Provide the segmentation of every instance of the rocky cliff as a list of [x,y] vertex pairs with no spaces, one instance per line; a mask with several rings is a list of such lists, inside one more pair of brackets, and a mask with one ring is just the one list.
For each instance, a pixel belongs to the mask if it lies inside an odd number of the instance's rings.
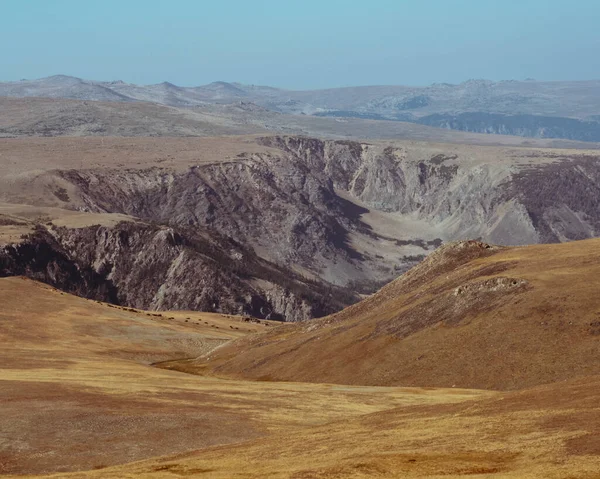
[[150,310],[195,310],[247,315],[276,320],[297,321],[325,315],[355,301],[358,297],[334,286],[308,280],[257,257],[252,251],[230,239],[220,238],[216,235],[208,236],[157,225],[123,222],[113,227],[95,226],[83,228],[40,227],[19,244],[6,246],[0,250],[0,271],[2,276],[25,275],[48,283],[63,290],[89,298]]
[[[153,309],[194,309],[243,313],[288,320],[300,320],[325,314],[358,300],[356,292],[369,293],[418,262],[443,241],[471,238],[507,245],[562,241],[597,236],[600,230],[599,196],[600,186],[600,158],[592,153],[570,150],[503,149],[411,143],[375,143],[323,140],[292,135],[256,139],[262,149],[214,161],[171,166],[105,167],[51,170],[26,176],[10,185],[17,192],[34,186],[37,202],[84,212],[126,214],[141,221],[110,226],[78,228],[50,227],[46,235],[29,238],[24,245],[4,250],[5,274],[40,274],[48,281],[59,284],[47,267],[22,260],[35,251],[56,251],[79,270],[91,273],[89,283],[104,282],[120,304]],[[90,285],[83,294],[95,297]]]

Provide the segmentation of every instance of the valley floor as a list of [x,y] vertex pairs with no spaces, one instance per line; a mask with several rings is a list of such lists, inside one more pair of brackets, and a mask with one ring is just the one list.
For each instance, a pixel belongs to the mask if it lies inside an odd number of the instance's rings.
[[283,477],[304,478],[357,477],[473,477],[600,477],[600,379],[590,378],[517,392],[424,388],[396,388],[233,380],[196,376],[153,367],[151,363],[202,354],[234,337],[269,329],[264,321],[252,324],[231,316],[187,312],[163,314],[142,312],[81,299],[23,278],[0,279],[0,336],[3,346],[0,357],[0,473],[5,477],[96,477],[109,478],[142,477]]

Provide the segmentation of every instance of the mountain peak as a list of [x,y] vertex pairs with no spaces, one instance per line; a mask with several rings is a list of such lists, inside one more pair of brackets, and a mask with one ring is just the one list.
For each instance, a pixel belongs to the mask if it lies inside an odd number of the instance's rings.
[[84,81],[80,78],[67,75],[59,74],[55,75],[46,77],[36,80],[39,82],[54,83],[79,83]]

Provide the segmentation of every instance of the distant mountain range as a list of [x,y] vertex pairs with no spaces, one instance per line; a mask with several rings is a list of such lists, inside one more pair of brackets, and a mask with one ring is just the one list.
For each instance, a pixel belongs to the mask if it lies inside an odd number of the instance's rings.
[[600,80],[567,82],[503,81],[472,80],[456,85],[444,83],[423,87],[393,86],[366,86],[307,91],[293,91],[264,86],[245,85],[238,83],[216,82],[196,87],[181,87],[168,82],[152,85],[138,85],[117,81],[106,82],[90,81],[62,75],[42,79],[0,83],[0,96],[17,97],[42,97],[117,102],[149,102],[180,108],[191,108],[216,104],[246,103],[275,112],[296,115],[342,117],[409,122],[476,133],[490,133],[542,138],[561,138],[584,141],[600,141]]

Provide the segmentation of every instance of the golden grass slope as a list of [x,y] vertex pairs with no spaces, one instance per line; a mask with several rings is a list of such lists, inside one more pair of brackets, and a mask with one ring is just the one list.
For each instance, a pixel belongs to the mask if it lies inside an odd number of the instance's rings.
[[179,370],[230,377],[267,380],[287,380],[369,385],[425,386],[494,389],[516,389],[600,373],[598,358],[600,351],[600,239],[578,242],[510,248],[492,247],[476,242],[462,242],[444,246],[419,265],[369,298],[332,316],[282,329],[275,329],[265,336],[244,338],[197,359],[168,365]]
[[260,383],[204,378],[153,368],[151,362],[198,355],[231,338],[268,329],[265,323],[247,323],[236,317],[192,312],[138,312],[78,298],[23,278],[0,278],[0,475],[57,473],[60,478],[70,471],[103,469],[108,466],[248,440],[273,434],[295,433],[301,429],[404,405],[450,403],[489,395],[485,392],[390,389],[283,383]]
[[[499,393],[462,402],[406,405],[380,412],[335,421],[322,425],[284,431],[236,445],[214,447],[192,453],[171,456],[103,470],[62,476],[72,478],[177,478],[190,477],[228,479],[239,478],[433,478],[442,479],[467,477],[501,479],[594,479],[600,477],[600,378],[592,378],[534,388],[528,391]],[[440,399],[447,397],[448,389],[430,392]]]
[[[275,328],[220,315],[188,312],[152,313],[125,309],[78,298],[23,278],[0,279],[0,474],[4,477],[102,478],[368,478],[373,477],[440,478],[600,478],[600,376],[576,368],[571,373],[582,377],[516,391],[386,387],[236,380],[191,375],[150,366],[153,361],[170,360],[169,367],[181,365],[177,358],[205,354],[206,358],[232,354],[230,347],[249,360],[241,345],[258,347],[259,352],[277,339],[282,345],[303,334],[295,324]],[[495,307],[463,318],[464,323],[437,326],[448,342],[452,332],[458,335],[464,351],[474,347],[460,330],[487,318],[503,321],[493,312],[517,298],[525,313],[538,304],[526,295],[545,290],[545,300],[561,299],[554,286],[561,277],[565,294],[580,294],[581,305],[569,302],[559,312],[576,326],[568,341],[547,346],[560,349],[561,360],[570,367],[582,353],[581,339],[587,337],[576,317],[595,309],[594,276],[579,280],[578,275],[596,272],[599,240],[546,247],[489,248],[477,242],[454,245],[436,252],[421,266],[362,303],[326,319],[314,329],[327,338],[332,327],[341,335],[357,326],[339,330],[354,316],[379,318],[390,300],[399,301],[411,294],[412,299],[426,305],[430,294],[444,298],[443,285],[467,299],[474,285],[504,284],[486,282],[499,276],[522,281],[506,297],[486,296]],[[520,318],[521,337],[541,348],[524,318]],[[245,337],[216,349],[212,347],[251,331],[264,333]],[[494,361],[479,355],[481,369]],[[552,310],[546,310],[547,321],[555,321]],[[408,339],[418,333],[402,330]],[[422,320],[408,325],[422,328]],[[484,339],[493,330],[483,330]]]

